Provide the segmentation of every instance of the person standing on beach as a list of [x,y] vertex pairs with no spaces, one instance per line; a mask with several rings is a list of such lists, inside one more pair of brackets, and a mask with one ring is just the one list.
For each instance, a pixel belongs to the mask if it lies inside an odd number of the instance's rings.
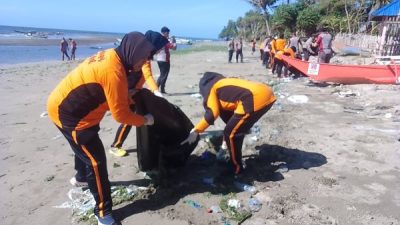
[[318,62],[321,63],[329,63],[331,58],[332,58],[333,53],[332,46],[332,35],[329,33],[328,33],[326,28],[324,27],[319,30],[321,31],[317,38],[316,43],[318,46]]
[[71,60],[75,60],[75,53],[77,48],[77,44],[75,40],[71,38],[69,38],[69,40],[71,48]]
[[[136,92],[142,89],[145,82],[156,96],[163,97],[159,90],[157,85],[153,77],[151,67],[151,63],[148,59],[145,64],[142,66],[141,71],[135,72],[132,70],[128,76],[128,88],[130,92]],[[122,146],[131,130],[132,126],[128,124],[121,124],[118,129],[115,137],[110,149],[109,150],[110,154],[120,157],[126,156],[126,150],[122,148]],[[153,43],[161,43],[156,39],[159,39],[161,35],[158,36],[159,33],[152,31],[147,31],[145,35],[146,39]],[[134,109],[134,104],[130,107]]]
[[65,55],[68,59],[69,61],[70,59],[70,58],[68,54],[68,43],[64,37],[63,37],[61,41],[60,48],[62,56],[62,61],[64,61],[64,57]]
[[86,182],[95,201],[94,213],[98,221],[98,225],[112,225],[117,224],[112,214],[112,203],[110,183],[108,178],[107,161],[104,147],[98,133],[100,129],[99,124],[107,111],[110,110],[113,117],[118,122],[135,126],[151,125],[155,122],[153,116],[149,114],[143,116],[132,112],[129,107],[131,103],[128,91],[128,70],[140,71],[144,63],[163,46],[168,42],[164,37],[157,45],[153,44],[140,32],[132,32],[125,35],[117,48],[101,51],[87,59],[65,77],[50,94],[47,103],[47,110],[50,119],[66,138],[75,154],[75,167],[77,174],[69,181],[76,186]]
[[309,61],[310,56],[316,56],[317,54],[315,48],[316,43],[315,43],[317,35],[316,34],[312,34],[307,40],[304,45],[303,48],[304,57],[304,61]]
[[[160,73],[160,75],[157,81],[157,85],[161,92],[161,93],[166,94],[165,87],[167,79],[169,74],[170,68],[170,49],[175,50],[176,50],[177,46],[177,44],[168,42],[160,52],[156,55],[156,59],[159,67]],[[165,26],[161,28],[161,33],[164,37],[168,39],[170,31],[168,27],[167,29]]]
[[235,42],[233,38],[232,38],[230,42],[228,44],[228,63],[231,63],[233,55],[235,48]]
[[243,45],[242,38],[240,38],[238,43],[237,41],[235,45],[236,55],[236,61],[238,64],[239,55],[240,57],[240,62],[243,63],[243,53],[242,48],[243,50]]
[[205,111],[204,116],[191,131],[187,138],[180,144],[193,143],[198,138],[199,134],[205,131],[209,126],[214,124],[215,120],[219,117],[226,123],[224,130],[224,140],[228,148],[230,156],[230,163],[227,173],[237,175],[243,172],[242,153],[241,151],[244,138],[250,129],[273,105],[276,99],[271,88],[263,83],[254,82],[236,78],[232,78],[226,77],[221,74],[213,72],[205,72],[199,83],[200,94],[202,95],[204,100],[203,104]]

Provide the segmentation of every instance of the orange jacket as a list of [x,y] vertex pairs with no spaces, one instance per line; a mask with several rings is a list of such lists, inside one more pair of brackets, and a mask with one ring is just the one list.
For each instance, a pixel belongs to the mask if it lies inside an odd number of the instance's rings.
[[205,131],[208,127],[208,126],[213,124],[220,114],[220,110],[232,111],[237,114],[244,114],[257,111],[276,100],[276,99],[271,88],[265,84],[234,78],[223,78],[215,83],[211,88],[208,96],[205,102],[206,111],[204,117],[195,127],[195,131],[200,133]]
[[158,87],[156,83],[152,74],[151,66],[151,62],[148,60],[142,67],[142,75],[140,79],[136,85],[135,86],[136,89],[141,89],[143,86],[145,82],[149,87],[152,92],[157,91],[158,89]]
[[278,59],[282,60],[282,55],[286,55],[292,58],[295,58],[295,53],[292,48],[287,48],[281,51],[279,51],[275,54],[275,58]]
[[114,49],[110,49],[102,51],[87,59],[65,77],[52,92],[49,97],[47,104],[48,114],[51,120],[58,126],[65,129],[70,129],[81,130],[99,124],[106,111],[110,110],[114,119],[118,122],[129,125],[140,126],[144,124],[145,120],[143,116],[134,113],[129,109],[130,99],[128,93],[127,75],[123,65],[120,59]]
[[287,44],[286,40],[284,39],[277,39],[275,43],[275,48],[276,52],[283,50],[284,50],[284,49]]

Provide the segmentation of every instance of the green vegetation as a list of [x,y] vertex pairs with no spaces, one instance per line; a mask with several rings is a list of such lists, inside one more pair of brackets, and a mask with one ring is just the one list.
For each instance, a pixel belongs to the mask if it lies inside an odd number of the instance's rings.
[[256,0],[245,0],[255,8],[246,13],[243,17],[239,17],[236,21],[230,20],[227,25],[222,30],[218,37],[226,39],[241,37],[248,41],[263,38],[267,35],[272,35],[285,34],[286,38],[292,31],[299,31],[303,35],[309,35],[318,31],[318,29],[324,27],[333,33],[343,32],[348,33],[358,33],[362,27],[364,32],[374,32],[374,27],[370,25],[365,29],[369,14],[375,10],[390,2],[390,0],[300,0],[296,1]]
[[198,52],[211,51],[215,52],[216,51],[225,51],[227,50],[225,45],[197,45],[199,46],[193,45],[191,48],[179,50],[180,51],[173,51],[172,54],[180,55],[192,53]]
[[236,195],[234,193],[230,193],[222,198],[219,204],[220,207],[222,211],[223,211],[227,218],[234,220],[238,222],[238,224],[240,224],[250,217],[252,216],[251,212],[244,210],[243,207],[236,208],[228,205],[228,201],[231,199],[235,199]]

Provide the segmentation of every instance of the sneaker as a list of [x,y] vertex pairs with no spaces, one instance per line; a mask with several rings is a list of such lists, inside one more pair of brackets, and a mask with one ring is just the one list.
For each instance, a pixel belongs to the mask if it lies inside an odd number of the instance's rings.
[[98,221],[98,225],[116,225],[118,224],[115,220],[111,214],[107,215],[103,217],[97,217],[96,215],[96,217]]
[[71,185],[75,187],[87,187],[88,185],[88,183],[86,182],[77,181],[75,177],[75,176],[71,178],[70,181]]
[[110,154],[112,154],[118,157],[122,157],[126,155],[127,154],[126,150],[122,149],[124,148],[113,147],[109,149]]

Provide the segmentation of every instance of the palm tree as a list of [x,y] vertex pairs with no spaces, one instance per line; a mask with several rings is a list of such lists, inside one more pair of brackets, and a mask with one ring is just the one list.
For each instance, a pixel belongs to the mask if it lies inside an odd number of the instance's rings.
[[271,7],[278,1],[276,0],[244,0],[246,1],[253,5],[255,7],[262,11],[264,15],[266,24],[267,34],[270,35],[271,33],[268,20],[270,15],[269,11],[273,11]]

